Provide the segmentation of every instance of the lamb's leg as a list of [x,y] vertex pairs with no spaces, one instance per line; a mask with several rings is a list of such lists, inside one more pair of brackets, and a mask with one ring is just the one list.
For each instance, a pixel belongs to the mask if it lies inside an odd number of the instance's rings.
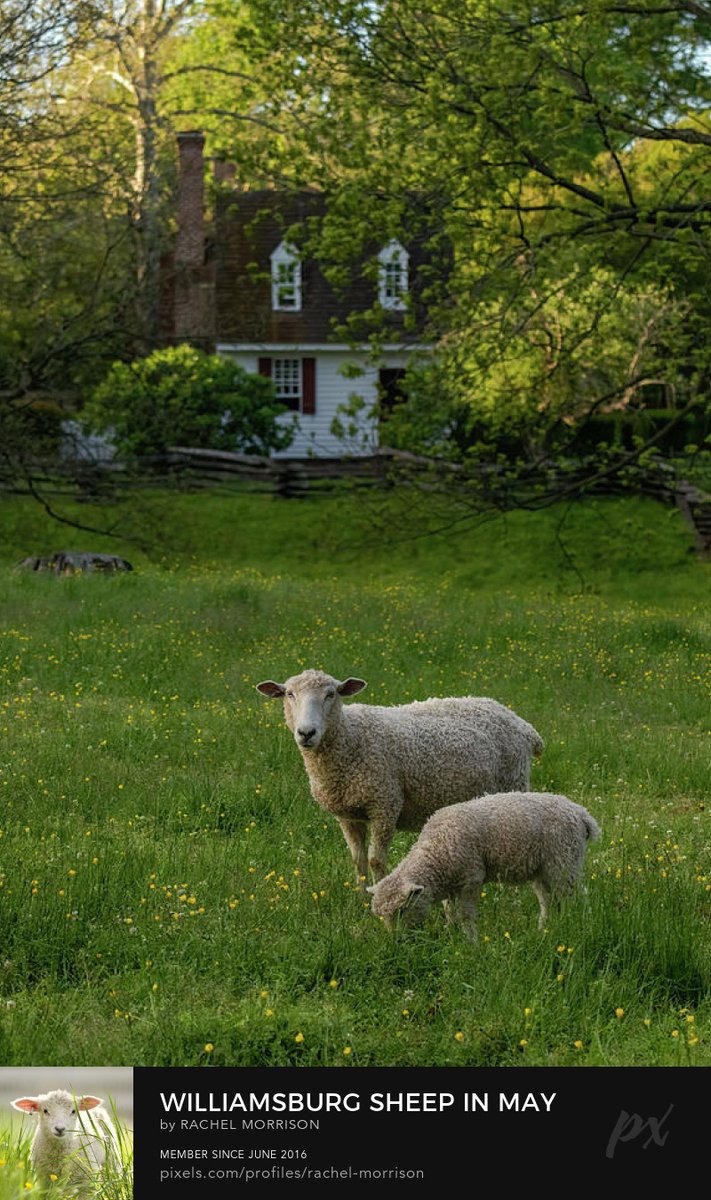
[[551,898],[551,888],[541,880],[532,882],[532,887],[539,901],[540,913],[539,917],[538,928],[542,930],[546,923],[549,911]]
[[462,889],[456,902],[457,917],[463,931],[472,941],[476,941],[476,921],[477,905],[481,884],[478,883]]
[[358,886],[364,886],[367,879],[368,862],[366,852],[366,824],[361,821],[356,821],[339,818],[342,831],[351,853],[356,872]]

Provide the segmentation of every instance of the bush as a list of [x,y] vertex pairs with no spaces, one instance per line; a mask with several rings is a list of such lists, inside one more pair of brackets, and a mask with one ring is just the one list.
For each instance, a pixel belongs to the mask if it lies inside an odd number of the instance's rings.
[[670,455],[682,453],[687,445],[701,445],[711,433],[711,415],[704,409],[692,411],[679,418],[667,431],[667,427],[675,416],[674,410],[640,409],[603,414],[596,414],[587,420],[581,421],[572,434],[566,433],[571,451],[581,453],[595,451],[603,443],[618,450],[632,450],[640,439],[646,441],[665,429],[657,444],[657,450]]
[[234,363],[186,345],[156,351],[144,359],[129,364],[116,362],[83,409],[82,417],[93,433],[109,432],[121,456],[161,455],[169,445],[219,449],[266,455],[271,450],[284,449],[293,439],[293,424],[281,424],[276,418],[287,409],[276,401],[271,379],[250,374]]

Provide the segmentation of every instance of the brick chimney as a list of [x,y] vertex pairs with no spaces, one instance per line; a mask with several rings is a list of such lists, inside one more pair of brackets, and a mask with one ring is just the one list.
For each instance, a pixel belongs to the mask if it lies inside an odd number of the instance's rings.
[[204,211],[204,136],[199,130],[177,133],[178,153],[177,215],[177,230],[173,260],[174,287],[172,340],[189,341],[208,349],[214,341],[214,265],[206,262],[206,245]]
[[176,239],[175,258],[177,266],[200,267],[204,262],[204,135],[197,130],[177,133],[179,162],[178,167],[177,216],[178,230]]
[[236,177],[236,167],[234,163],[228,162],[220,158],[213,158],[213,169],[214,181],[217,186],[227,186],[233,183]]

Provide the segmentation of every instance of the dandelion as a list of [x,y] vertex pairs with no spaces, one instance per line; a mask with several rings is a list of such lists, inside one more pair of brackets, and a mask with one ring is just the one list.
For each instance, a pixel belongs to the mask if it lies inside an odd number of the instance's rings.
[[624,1015],[624,1009],[618,1006],[615,1010],[615,1014],[616,1018],[621,1019]]
[[690,1036],[688,1039],[688,1046],[694,1046],[698,1044],[699,1038],[696,1036]]
[[295,1043],[300,1044],[304,1042],[304,1035],[300,1030],[295,1036]]
[[459,1042],[462,1042],[464,1039],[464,1033],[461,1031],[456,1031],[453,1038]]
[[56,1182],[58,1179],[58,1175],[54,1174],[55,1173],[50,1173],[49,1177],[51,1182]]
[[521,1048],[525,1048],[528,1044],[528,1043],[527,1039],[523,1038],[519,1040],[519,1045]]
[[260,999],[264,999],[268,998],[269,992],[266,990],[261,990],[259,994]]
[[333,989],[334,989],[338,988],[339,984],[338,985],[338,980],[334,979],[331,979],[329,983],[329,987]]
[[646,1016],[643,1020],[643,1024],[647,1027],[651,1027],[651,1018],[647,1017]]
[[264,1016],[268,1018],[273,1016],[274,1014],[273,1010],[271,1009],[266,1009],[264,1013]]
[[583,1042],[579,1039],[574,1042],[574,1048],[577,1050],[581,1050],[583,1047]]
[[209,1042],[204,1045],[204,1052],[207,1053],[211,1053],[214,1049],[214,1044],[210,1042]]
[[671,1037],[674,1038],[678,1038],[679,1036],[679,1030],[675,1029],[671,1031]]
[[351,1054],[351,1046],[345,1046],[342,1051],[343,1055],[347,1057]]
[[529,1018],[532,1014],[532,1009],[529,1007],[525,1007],[523,1011],[524,1011],[524,1016]]

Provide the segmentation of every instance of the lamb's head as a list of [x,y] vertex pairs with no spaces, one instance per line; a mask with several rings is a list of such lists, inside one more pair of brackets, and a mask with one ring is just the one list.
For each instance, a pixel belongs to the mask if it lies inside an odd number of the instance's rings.
[[416,927],[424,923],[431,906],[432,900],[427,888],[404,875],[400,874],[396,871],[366,889],[372,896],[371,909],[374,915],[382,917],[385,925],[391,931],[397,922],[406,927]]
[[12,1106],[20,1112],[37,1115],[46,1135],[60,1139],[72,1134],[80,1125],[79,1112],[89,1110],[102,1104],[103,1100],[94,1096],[74,1097],[70,1092],[63,1090],[57,1090],[35,1097],[23,1097],[12,1101]]
[[309,669],[298,675],[288,678],[283,684],[272,681],[264,681],[255,686],[260,693],[271,698],[283,698],[286,723],[293,733],[297,744],[301,750],[313,751],[319,746],[329,726],[329,721],[339,710],[341,698],[354,695],[367,686],[365,680],[350,677],[342,682],[321,671]]

